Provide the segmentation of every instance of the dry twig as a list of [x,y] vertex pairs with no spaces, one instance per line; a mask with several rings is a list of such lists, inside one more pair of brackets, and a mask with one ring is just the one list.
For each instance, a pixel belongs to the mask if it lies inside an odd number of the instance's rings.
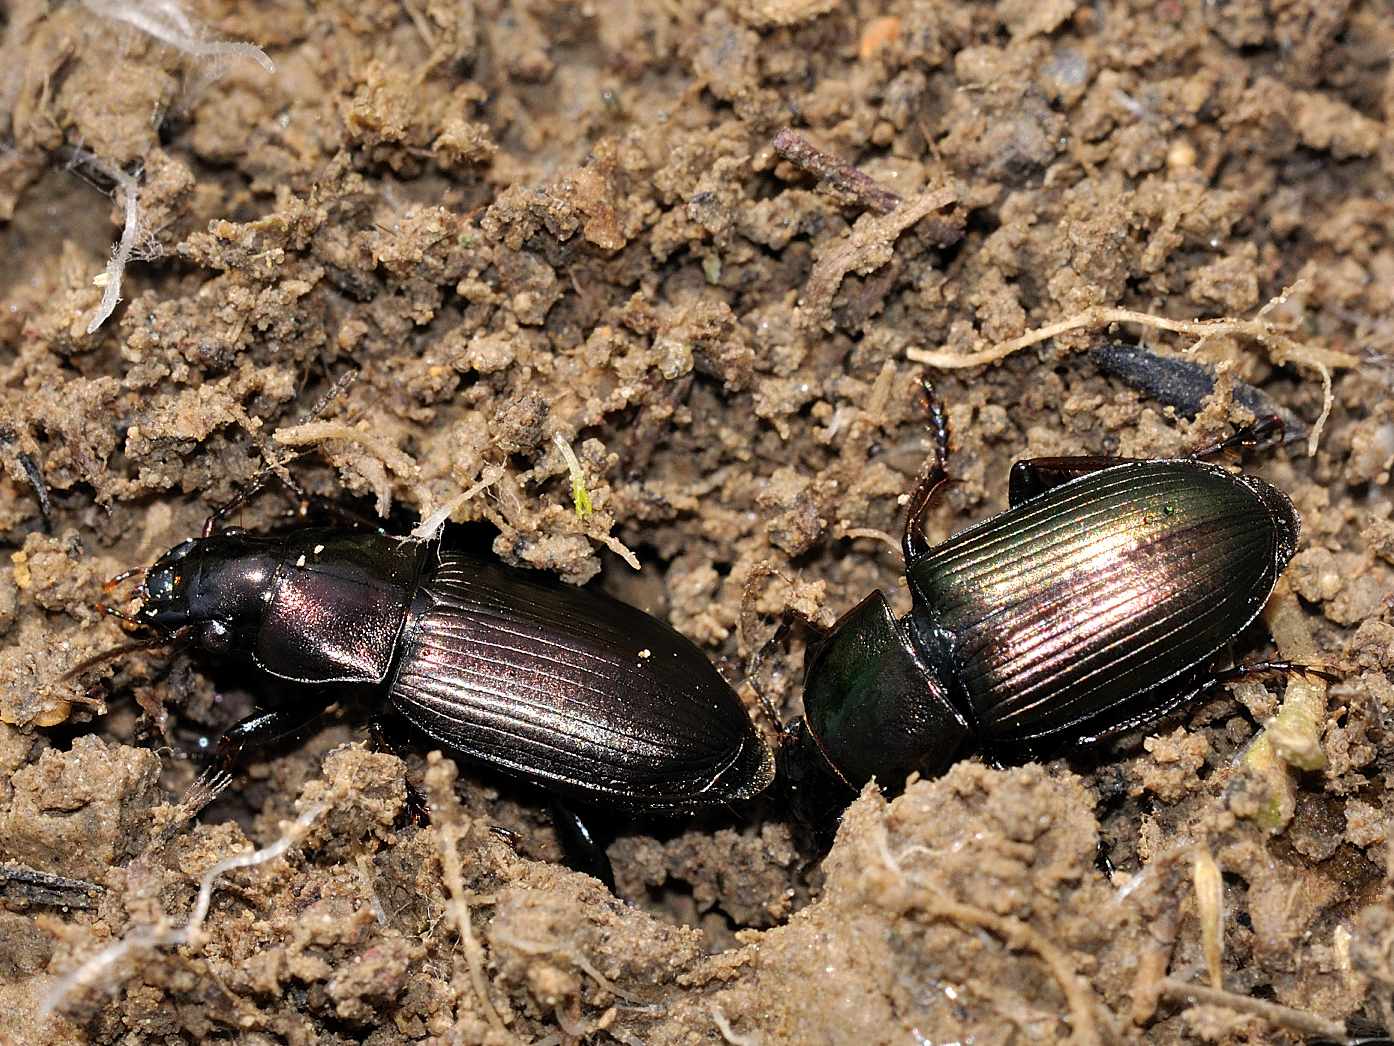
[[428,768],[425,780],[430,793],[431,807],[437,829],[443,876],[449,895],[451,913],[460,939],[473,989],[490,1025],[508,1041],[513,1039],[489,996],[483,969],[483,951],[473,932],[468,899],[458,848],[468,829],[465,814],[455,793],[457,770],[454,764],[436,751],[428,755]]
[[859,203],[881,214],[888,214],[902,203],[902,196],[884,187],[853,165],[815,147],[802,135],[790,128],[785,128],[777,132],[770,144],[780,156],[817,177],[833,194]]
[[1224,920],[1223,897],[1223,882],[1219,866],[1208,849],[1202,845],[1197,847],[1193,856],[1192,875],[1202,939],[1202,949],[1212,987],[1218,990],[1223,987],[1223,930]]
[[76,990],[92,984],[103,974],[131,953],[144,948],[187,945],[198,947],[202,940],[202,929],[211,905],[212,893],[220,877],[230,871],[264,864],[281,856],[304,837],[313,823],[327,808],[326,804],[318,803],[307,807],[276,841],[264,848],[228,857],[216,863],[204,873],[195,903],[186,922],[176,927],[164,922],[136,928],[56,981],[45,995],[37,1015],[41,1024]]
[[929,215],[957,201],[957,192],[949,187],[924,191],[888,213],[873,217],[864,215],[842,240],[824,250],[814,265],[805,285],[802,302],[810,325],[827,326],[830,322],[832,302],[844,278],[853,271],[866,275],[893,260],[895,242],[904,232]]
[[1265,346],[1275,363],[1305,365],[1318,372],[1323,382],[1323,409],[1308,437],[1308,453],[1313,455],[1334,399],[1331,389],[1331,369],[1356,366],[1360,360],[1350,354],[1300,343],[1271,324],[1266,317],[1271,308],[1286,300],[1293,288],[1288,288],[1250,319],[1177,320],[1123,308],[1096,306],[988,349],[968,354],[911,348],[905,353],[910,360],[942,369],[963,369],[997,362],[1017,352],[1074,330],[1103,327],[1115,323],[1135,323],[1161,330],[1195,336],[1199,339],[1191,350],[1213,337],[1228,335],[1250,338]]
[[1167,997],[1226,1008],[1234,1012],[1258,1016],[1275,1026],[1306,1034],[1342,1041],[1347,1037],[1346,1029],[1342,1023],[1279,1004],[1208,987],[1187,983],[1167,976],[1162,983],[1162,993]]

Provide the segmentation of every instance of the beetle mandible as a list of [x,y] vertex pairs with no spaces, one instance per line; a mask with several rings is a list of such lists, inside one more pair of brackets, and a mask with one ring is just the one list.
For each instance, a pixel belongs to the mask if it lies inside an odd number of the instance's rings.
[[936,776],[973,749],[997,761],[1027,759],[1087,745],[1159,718],[1221,682],[1256,672],[1316,670],[1276,661],[1211,671],[1213,658],[1257,617],[1297,547],[1301,522],[1290,500],[1266,481],[1200,461],[1201,456],[1257,441],[1281,426],[1270,418],[1188,458],[1139,460],[1102,457],[1047,458],[1018,461],[1010,472],[1008,509],[930,547],[923,528],[935,494],[948,480],[948,420],[928,383],[924,386],[936,451],[908,502],[902,549],[913,609],[898,621],[881,591],[873,592],[845,614],[811,652],[804,683],[804,715],[786,726],[780,748],[781,773],[802,820],[825,824],[871,778],[895,788],[912,772]]
[[[377,713],[393,713],[451,756],[496,768],[563,798],[631,813],[687,813],[747,799],[764,791],[774,777],[774,756],[731,687],[697,646],[666,624],[609,596],[447,546],[443,540],[394,537],[372,530],[302,527],[280,535],[257,535],[213,526],[226,508],[208,519],[201,537],[177,544],[142,573],[131,620],[161,639],[193,642],[215,656],[241,659],[269,678],[289,685],[289,698],[276,707],[256,712],[224,731],[218,748],[228,767],[245,748],[261,746],[300,730],[340,697],[364,698]],[[558,827],[589,843],[585,824]],[[128,647],[78,665],[75,673]]]

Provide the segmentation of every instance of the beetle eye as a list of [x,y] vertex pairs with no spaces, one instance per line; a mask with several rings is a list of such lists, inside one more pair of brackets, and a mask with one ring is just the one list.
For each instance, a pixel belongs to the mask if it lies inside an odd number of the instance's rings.
[[173,569],[169,567],[162,567],[151,570],[147,575],[144,586],[146,598],[152,602],[162,602],[167,601],[172,597],[175,584],[177,579]]

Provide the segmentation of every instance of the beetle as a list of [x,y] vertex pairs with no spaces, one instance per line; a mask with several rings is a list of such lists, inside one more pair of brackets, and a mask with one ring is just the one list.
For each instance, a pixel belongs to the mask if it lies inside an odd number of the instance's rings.
[[1019,460],[1010,472],[1008,509],[931,547],[923,529],[935,495],[948,481],[948,425],[931,386],[924,385],[936,453],[909,498],[902,548],[913,609],[897,621],[883,593],[874,591],[843,616],[811,651],[804,682],[803,714],[785,728],[780,748],[781,777],[801,820],[823,826],[872,778],[894,787],[913,772],[934,777],[974,750],[1000,764],[1068,752],[1156,720],[1224,681],[1260,672],[1318,670],[1277,661],[1213,671],[1210,662],[1257,617],[1297,547],[1301,522],[1290,500],[1269,483],[1200,460],[1211,453],[1257,442],[1282,426],[1270,418],[1188,458],[1137,460],[1099,456]]
[[[1194,419],[1216,388],[1217,374],[1214,367],[1191,358],[1160,355],[1139,345],[1116,343],[1095,347],[1087,356],[1104,374],[1117,378],[1157,402],[1174,408],[1179,415]],[[1306,436],[1307,430],[1301,419],[1262,390],[1235,379],[1230,386],[1234,402],[1258,418],[1278,417],[1283,427],[1283,443],[1293,442]]]
[[[631,814],[692,812],[742,801],[763,792],[774,778],[774,757],[733,689],[696,645],[665,623],[607,595],[454,548],[438,538],[395,537],[373,530],[300,527],[276,536],[213,530],[218,513],[206,523],[203,534],[173,547],[142,573],[133,614],[119,615],[164,641],[190,642],[219,658],[238,659],[283,686],[284,702],[246,717],[222,733],[218,753],[229,768],[243,751],[295,733],[340,698],[358,697],[379,714],[393,714],[452,757],[493,767],[564,799]],[[557,828],[572,845],[588,845],[589,830],[581,820]],[[584,855],[605,878],[609,864],[593,853]],[[129,646],[79,665],[76,672]]]

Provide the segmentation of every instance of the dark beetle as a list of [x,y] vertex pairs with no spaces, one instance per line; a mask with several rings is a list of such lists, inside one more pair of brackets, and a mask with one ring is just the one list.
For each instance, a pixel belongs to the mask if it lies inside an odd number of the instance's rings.
[[249,716],[223,734],[224,756],[295,732],[341,696],[364,695],[377,710],[394,712],[448,753],[501,769],[565,797],[630,812],[688,812],[748,798],[762,792],[773,778],[773,758],[736,694],[696,646],[662,622],[607,596],[446,547],[438,540],[420,540],[346,529],[298,529],[281,536],[207,532],[170,550],[145,572],[134,618],[164,637],[184,636],[216,655],[242,658],[271,678],[288,683],[281,706]]
[[[1217,372],[1214,367],[1191,358],[1160,355],[1138,345],[1108,344],[1091,350],[1087,357],[1104,373],[1117,378],[1157,402],[1172,407],[1182,416],[1194,418],[1217,388]],[[1236,380],[1230,385],[1233,401],[1259,418],[1276,417],[1282,422],[1284,443],[1299,440],[1307,434],[1306,426],[1295,414],[1260,389]]]
[[[1092,743],[1162,716],[1222,680],[1251,672],[1298,668],[1278,662],[1213,672],[1208,665],[1259,613],[1297,546],[1300,522],[1289,499],[1266,482],[1193,459],[1146,460],[1089,457],[1024,460],[1013,466],[1008,509],[931,548],[923,535],[932,496],[947,480],[947,423],[929,393],[938,453],[910,499],[903,544],[913,609],[897,621],[879,590],[849,611],[811,654],[805,681],[804,715],[787,729],[780,758],[786,782],[806,820],[822,824],[872,777],[894,788],[912,772],[935,776],[973,749],[996,761],[1017,761]],[[1203,453],[1251,439],[1257,428]]]

